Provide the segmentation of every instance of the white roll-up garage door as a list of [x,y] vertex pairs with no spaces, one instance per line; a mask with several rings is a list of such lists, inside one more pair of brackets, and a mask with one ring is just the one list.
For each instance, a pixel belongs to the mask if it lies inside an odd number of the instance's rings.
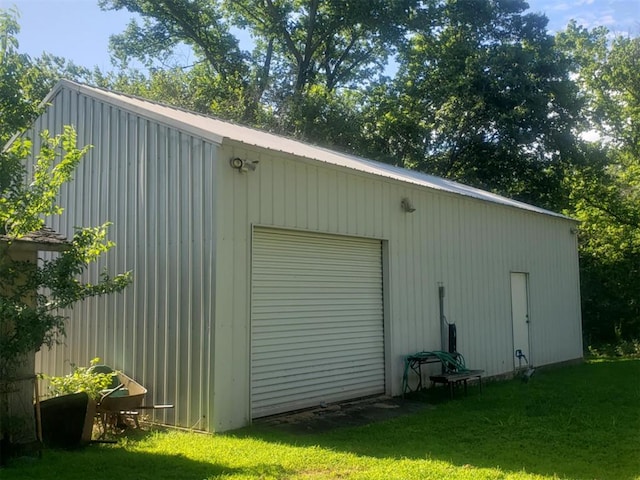
[[251,400],[253,418],[321,404],[384,392],[384,347],[381,242],[369,239],[302,233],[283,230],[255,228],[253,237],[252,260],[251,361]]

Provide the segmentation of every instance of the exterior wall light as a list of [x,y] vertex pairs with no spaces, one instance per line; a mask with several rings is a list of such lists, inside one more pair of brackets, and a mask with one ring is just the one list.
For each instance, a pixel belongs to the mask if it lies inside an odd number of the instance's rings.
[[255,171],[259,162],[258,160],[245,160],[238,157],[235,157],[230,160],[230,164],[232,168],[236,169],[241,172]]
[[401,201],[401,207],[403,211],[407,213],[411,213],[415,211],[416,209],[411,202],[407,197],[403,197]]

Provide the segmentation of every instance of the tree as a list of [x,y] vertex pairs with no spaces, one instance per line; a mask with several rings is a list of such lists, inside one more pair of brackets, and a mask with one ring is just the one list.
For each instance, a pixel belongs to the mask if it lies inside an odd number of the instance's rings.
[[[350,95],[340,90],[360,87],[381,72],[387,60],[404,40],[406,29],[420,2],[416,0],[377,0],[369,2],[347,2],[343,0],[242,0],[226,1],[204,0],[166,0],[154,2],[142,0],[100,0],[103,9],[126,9],[141,15],[141,23],[133,21],[124,33],[112,37],[111,46],[115,58],[124,65],[132,58],[141,60],[150,66],[169,61],[171,52],[182,43],[192,47],[197,59],[194,76],[189,75],[190,82],[198,78],[199,91],[215,95],[208,100],[215,107],[220,103],[226,108],[214,108],[208,113],[221,114],[225,117],[303,137],[309,132],[304,119],[313,115],[319,97],[329,98],[333,105],[350,103]],[[255,45],[252,52],[241,52],[237,38],[230,33],[232,28],[249,31]],[[208,79],[212,88],[207,88],[203,79]],[[334,130],[327,124],[327,131]]]
[[0,9],[0,147],[4,145],[14,133],[30,124],[33,119],[38,115],[40,103],[59,79],[63,77],[81,81],[90,82],[93,74],[87,69],[76,65],[62,58],[46,53],[35,59],[18,51],[18,42],[16,37],[19,32],[18,15],[17,11]]
[[397,164],[425,171],[547,207],[558,208],[562,194],[560,190],[566,162],[570,161],[574,147],[574,133],[579,105],[574,85],[569,76],[568,61],[554,45],[554,40],[546,31],[547,20],[543,15],[522,13],[529,7],[523,0],[430,0],[416,21],[415,32],[399,56],[399,72],[391,87],[379,86],[371,117],[376,123],[371,126],[372,143]]
[[[219,118],[234,121],[242,121],[248,113],[247,105],[251,102],[245,98],[246,92],[243,88],[235,86],[218,76],[212,75],[209,67],[204,64],[199,64],[187,70],[179,68],[156,69],[146,72],[135,69],[130,69],[104,74],[98,71],[94,73],[90,82],[101,87],[145,98],[151,100],[215,116]],[[257,126],[265,124],[259,108],[250,114],[252,124]]]
[[[0,439],[4,448],[9,443],[24,445],[35,440],[35,426],[32,402],[33,390],[22,386],[26,378],[31,386],[34,376],[33,354],[43,346],[51,345],[64,335],[64,309],[87,297],[120,291],[132,280],[129,272],[111,277],[105,271],[96,283],[85,282],[80,278],[90,265],[114,245],[107,240],[107,226],[77,229],[72,239],[66,241],[62,252],[51,258],[38,259],[35,251],[22,241],[28,238],[40,237],[47,217],[63,213],[56,200],[60,186],[72,179],[72,174],[89,147],[77,149],[75,131],[69,127],[55,137],[44,131],[41,135],[41,148],[34,160],[31,141],[23,136],[17,138],[0,153]],[[15,132],[25,129],[39,110],[37,95],[31,95],[33,83],[28,76],[33,72],[29,58],[17,52],[15,13],[0,12],[0,24],[3,41],[0,62],[0,77],[9,80],[2,84],[2,101],[7,113],[0,119],[0,139],[7,139]],[[31,182],[26,167],[28,158],[33,159]],[[10,452],[2,447],[0,461]]]
[[11,135],[21,127],[28,124],[37,113],[37,108],[39,100],[33,97],[30,87],[30,76],[31,62],[28,56],[17,52],[18,46],[16,36],[19,32],[19,26],[17,20],[17,13],[13,10],[0,10],[0,146],[5,144]]
[[268,78],[270,66],[274,65],[283,80],[280,90],[287,90],[294,96],[303,94],[310,86],[321,85],[329,92],[339,87],[360,84],[379,72],[402,40],[412,13],[419,3],[406,0],[374,0],[367,2],[346,2],[342,0],[292,0],[284,1],[262,0],[225,1],[230,18],[236,26],[249,28],[253,36],[258,40],[257,49],[267,61],[263,65],[264,80]]
[[585,101],[585,117],[589,120],[588,129],[597,136],[587,152],[587,165],[575,169],[567,179],[571,192],[572,206],[570,213],[582,222],[580,232],[580,251],[584,328],[589,344],[613,343],[640,338],[640,228],[640,38],[617,36],[610,41],[608,30],[602,27],[589,30],[571,22],[565,31],[558,34],[558,43],[573,61],[572,69]]

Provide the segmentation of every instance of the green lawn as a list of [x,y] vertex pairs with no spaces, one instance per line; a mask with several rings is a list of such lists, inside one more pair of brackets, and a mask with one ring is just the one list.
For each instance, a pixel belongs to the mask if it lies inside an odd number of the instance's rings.
[[440,392],[432,392],[426,397],[435,406],[413,415],[361,427],[343,428],[320,434],[290,434],[263,428],[250,428],[224,435],[213,436],[178,432],[154,432],[138,438],[123,439],[118,445],[94,445],[74,452],[46,451],[41,461],[21,460],[0,471],[1,480],[26,479],[231,479],[533,479],[559,478],[580,479],[640,479],[640,360],[594,361],[581,365],[537,372],[528,384],[516,380],[499,383],[488,383],[481,394],[473,387],[467,396],[445,401]]

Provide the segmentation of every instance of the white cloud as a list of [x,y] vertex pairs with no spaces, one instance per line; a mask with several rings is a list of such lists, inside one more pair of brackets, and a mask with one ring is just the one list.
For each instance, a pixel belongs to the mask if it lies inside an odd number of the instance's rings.
[[546,14],[549,20],[548,28],[551,33],[565,29],[569,20],[574,19],[581,25],[589,29],[599,26],[605,26],[617,34],[625,34],[640,35],[640,0],[527,0],[532,12],[542,12]]
[[615,24],[619,22],[611,15],[604,15],[599,18],[599,22],[601,25],[608,26],[614,25]]

